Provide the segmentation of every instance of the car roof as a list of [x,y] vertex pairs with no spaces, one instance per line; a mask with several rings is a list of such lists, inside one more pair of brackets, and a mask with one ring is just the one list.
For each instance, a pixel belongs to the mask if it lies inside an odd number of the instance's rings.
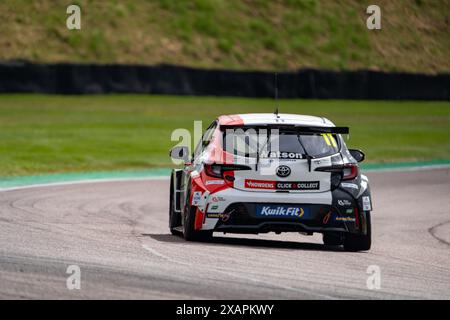
[[323,117],[312,116],[308,115],[288,114],[281,113],[277,115],[273,113],[253,113],[251,114],[243,114],[227,115],[223,115],[218,118],[219,125],[256,125],[279,124],[289,124],[296,125],[313,126],[334,127],[335,125],[329,120]]

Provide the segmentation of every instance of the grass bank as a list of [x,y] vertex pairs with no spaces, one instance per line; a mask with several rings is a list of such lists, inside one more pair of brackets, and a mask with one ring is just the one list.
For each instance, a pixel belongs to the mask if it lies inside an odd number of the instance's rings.
[[[450,72],[449,0],[405,0],[401,1],[379,0],[375,3],[380,6],[382,30],[373,31],[366,28],[366,10],[370,2],[357,0],[180,0],[123,0],[99,1],[75,0],[70,2],[49,0],[32,1],[26,0],[0,1],[0,59],[25,59],[41,62],[143,63],[147,64],[168,63],[210,68],[252,69],[269,70],[311,67],[325,69],[370,69],[387,71],[434,72]],[[68,30],[66,26],[66,9],[69,4],[78,4],[81,8],[81,30]]]

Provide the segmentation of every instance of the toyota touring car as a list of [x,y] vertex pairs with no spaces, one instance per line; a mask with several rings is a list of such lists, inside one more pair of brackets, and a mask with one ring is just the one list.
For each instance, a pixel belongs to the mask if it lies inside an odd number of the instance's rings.
[[369,250],[371,245],[371,219],[372,203],[368,178],[361,173],[358,164],[366,158],[362,151],[347,148],[343,136],[349,133],[348,127],[336,127],[330,120],[321,117],[286,114],[243,114],[220,116],[210,124],[191,155],[187,146],[175,146],[170,153],[171,158],[183,161],[183,168],[173,169],[170,180],[169,227],[173,234],[182,234],[186,240],[207,240],[212,237],[213,232],[238,233],[296,232],[305,234],[322,233],[324,245],[343,245],[344,249],[350,251]]

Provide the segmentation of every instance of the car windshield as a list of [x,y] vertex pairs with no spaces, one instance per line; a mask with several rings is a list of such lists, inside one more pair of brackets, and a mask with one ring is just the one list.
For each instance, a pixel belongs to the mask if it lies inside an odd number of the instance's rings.
[[300,159],[304,158],[308,155],[315,158],[327,156],[337,153],[339,150],[339,140],[335,134],[306,134],[293,131],[269,130],[260,130],[249,129],[245,130],[236,130],[224,132],[223,146],[226,151],[236,155],[248,157],[256,157],[258,153],[260,158],[289,158]]

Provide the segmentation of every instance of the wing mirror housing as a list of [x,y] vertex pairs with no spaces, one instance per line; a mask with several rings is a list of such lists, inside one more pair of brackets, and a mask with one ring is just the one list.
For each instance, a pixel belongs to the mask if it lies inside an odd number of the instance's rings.
[[353,158],[358,162],[360,162],[364,161],[365,157],[365,153],[360,150],[356,149],[349,149],[349,151]]
[[188,162],[190,159],[189,151],[188,147],[184,146],[177,146],[171,149],[169,154],[172,159],[182,160],[186,162]]

